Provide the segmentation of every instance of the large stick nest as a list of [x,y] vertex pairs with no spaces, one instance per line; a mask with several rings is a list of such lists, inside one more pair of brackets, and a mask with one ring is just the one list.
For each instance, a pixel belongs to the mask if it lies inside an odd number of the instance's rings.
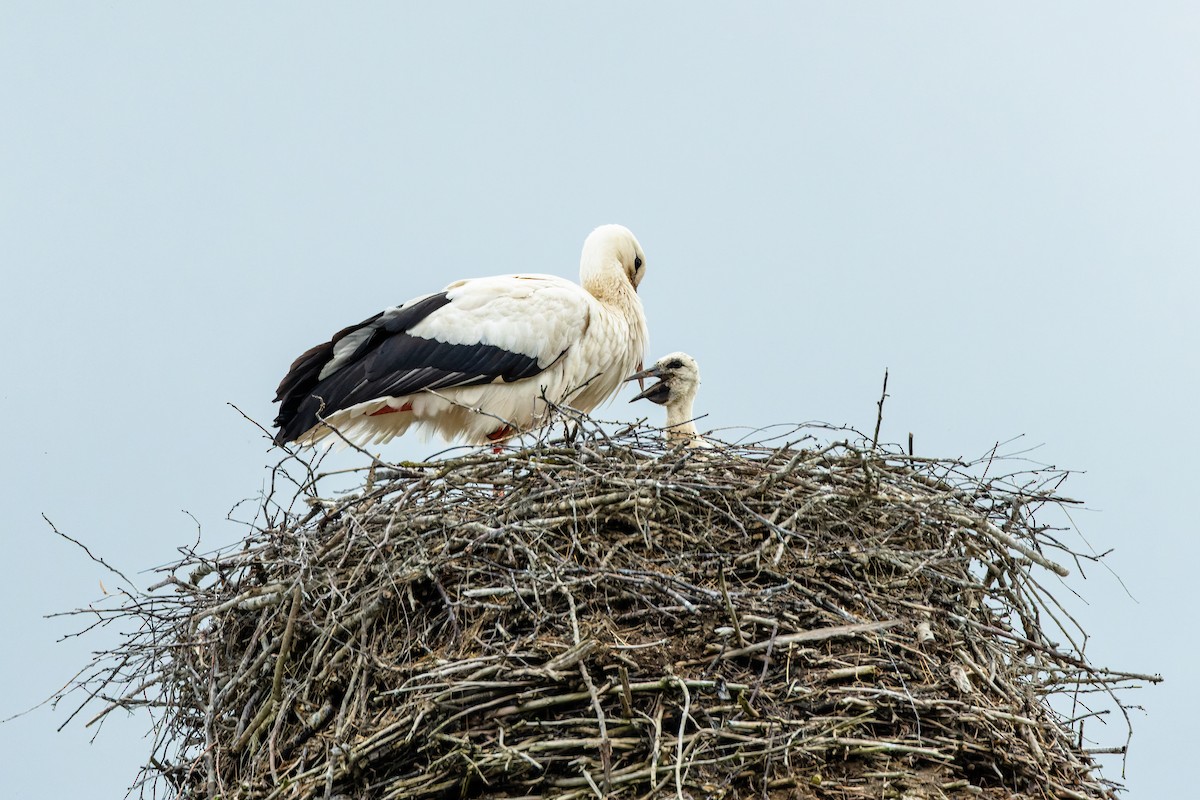
[[212,556],[189,551],[149,593],[126,593],[120,607],[86,612],[138,624],[117,650],[101,654],[75,687],[103,709],[149,707],[154,715],[154,749],[142,791],[205,798],[676,797],[914,798],[1113,797],[1082,741],[1089,704],[1131,681],[1157,679],[1096,668],[1081,653],[1082,634],[1048,590],[1077,558],[1039,518],[1068,501],[1055,495],[1063,473],[1044,469],[990,478],[990,465],[930,460],[847,440],[824,445],[798,434],[791,446],[664,450],[659,433],[638,428],[613,437],[588,424],[575,440],[423,463],[363,468],[354,493],[320,500],[305,464],[294,457],[277,468],[277,479],[299,475],[297,497],[284,508],[277,488],[243,546]]

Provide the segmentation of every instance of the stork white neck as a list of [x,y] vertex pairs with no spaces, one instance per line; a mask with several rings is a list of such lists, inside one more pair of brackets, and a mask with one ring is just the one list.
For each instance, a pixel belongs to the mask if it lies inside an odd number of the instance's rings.
[[710,447],[711,445],[699,435],[694,421],[693,402],[694,394],[678,394],[673,392],[665,406],[667,414],[665,428],[666,438],[671,445],[687,442],[688,446],[695,447]]

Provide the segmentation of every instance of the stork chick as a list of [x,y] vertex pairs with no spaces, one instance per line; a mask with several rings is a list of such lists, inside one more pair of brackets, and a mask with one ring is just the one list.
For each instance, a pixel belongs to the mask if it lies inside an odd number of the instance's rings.
[[645,256],[634,234],[620,225],[604,225],[586,238],[581,256],[579,285],[554,275],[516,274],[455,281],[442,290],[384,310],[297,357],[278,387],[275,443],[315,444],[336,430],[348,441],[362,445],[384,443],[414,427],[475,444],[496,443],[549,422],[548,401],[588,412],[615,394],[625,376],[641,366],[647,336],[646,323],[637,288],[645,273]]
[[646,399],[666,407],[667,419],[665,427],[667,439],[670,444],[686,443],[687,447],[709,448],[714,446],[699,435],[694,422],[693,403],[700,384],[700,377],[697,363],[688,353],[676,352],[662,357],[651,367],[631,375],[626,381],[641,380],[651,377],[658,378],[659,382],[647,388],[630,401]]

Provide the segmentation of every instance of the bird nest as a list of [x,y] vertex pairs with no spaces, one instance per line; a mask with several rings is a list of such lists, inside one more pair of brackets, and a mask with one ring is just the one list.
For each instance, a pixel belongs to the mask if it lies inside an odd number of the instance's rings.
[[996,465],[932,460],[820,430],[823,444],[799,431],[786,446],[719,446],[709,452],[663,446],[660,433],[640,427],[611,435],[588,423],[573,439],[427,462],[365,467],[353,493],[322,499],[309,466],[293,456],[276,468],[276,487],[294,478],[299,491],[275,489],[243,545],[214,555],[188,550],[147,593],[126,592],[117,606],[85,613],[138,624],[116,650],[101,654],[74,686],[103,717],[115,709],[150,708],[154,751],[140,783],[143,793],[212,798],[672,797],[683,798],[1102,798],[1115,796],[1083,744],[1082,722],[1101,698],[1123,712],[1117,691],[1156,678],[1092,666],[1081,652],[1082,633],[1046,588],[1080,560],[1041,519],[1070,501],[1055,495],[1064,473],[1042,469],[992,478]]

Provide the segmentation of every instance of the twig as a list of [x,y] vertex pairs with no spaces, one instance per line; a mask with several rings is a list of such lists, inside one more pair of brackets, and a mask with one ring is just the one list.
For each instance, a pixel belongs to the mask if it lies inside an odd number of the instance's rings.
[[877,404],[878,408],[877,417],[876,421],[870,449],[874,451],[878,449],[878,444],[883,412],[884,403],[887,396],[888,371],[885,367],[885,373],[880,397]]
[[55,534],[77,546],[84,551],[87,556],[94,562],[104,567],[104,568],[124,581],[127,587],[132,593],[136,593],[137,589],[131,581],[120,571],[110,565],[98,556],[94,555],[90,549],[84,544],[59,530],[49,518],[44,513],[40,515]]

